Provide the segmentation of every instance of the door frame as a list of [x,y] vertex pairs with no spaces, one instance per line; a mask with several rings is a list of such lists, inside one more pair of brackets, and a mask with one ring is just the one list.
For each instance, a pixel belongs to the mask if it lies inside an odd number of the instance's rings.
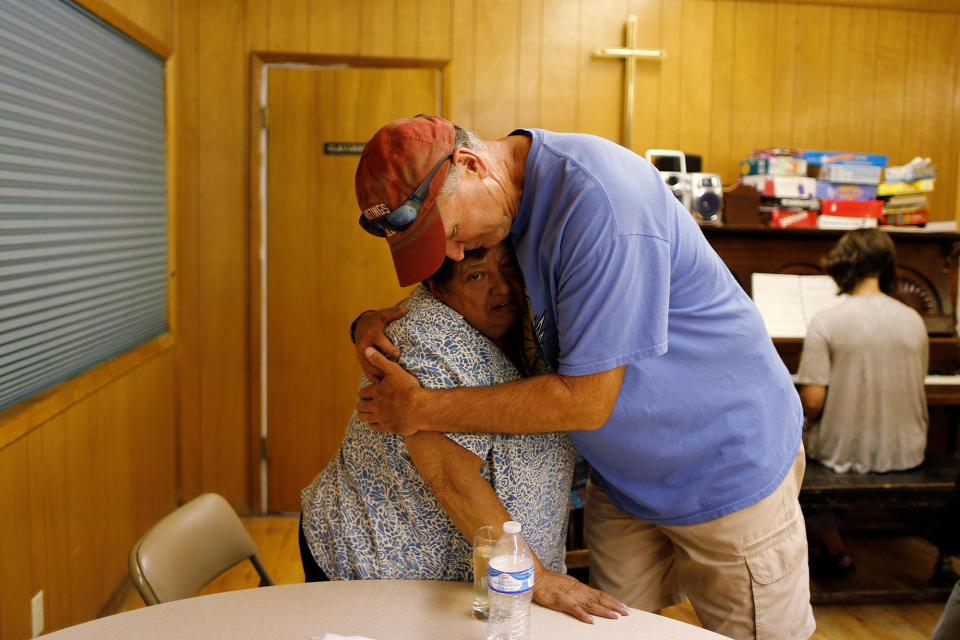
[[250,226],[249,263],[250,296],[249,300],[250,356],[248,384],[250,404],[249,455],[248,474],[252,513],[267,514],[268,490],[266,453],[268,429],[267,410],[267,293],[266,288],[267,266],[267,121],[268,70],[276,67],[299,68],[351,68],[368,67],[391,68],[426,68],[440,70],[441,117],[451,119],[449,109],[452,95],[449,60],[347,56],[289,54],[268,52],[252,52],[250,65],[249,138],[249,222]]

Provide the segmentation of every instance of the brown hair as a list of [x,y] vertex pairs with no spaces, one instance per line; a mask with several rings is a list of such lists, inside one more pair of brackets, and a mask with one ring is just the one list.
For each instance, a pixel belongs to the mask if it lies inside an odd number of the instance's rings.
[[850,293],[865,278],[873,276],[878,277],[880,290],[888,295],[893,295],[897,283],[895,247],[888,234],[877,229],[858,229],[845,234],[823,260],[822,265],[826,273],[834,279],[841,293]]

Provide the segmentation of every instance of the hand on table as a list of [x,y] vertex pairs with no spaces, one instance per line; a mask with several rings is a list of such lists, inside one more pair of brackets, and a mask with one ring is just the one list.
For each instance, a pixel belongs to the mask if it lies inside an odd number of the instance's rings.
[[385,328],[391,322],[405,315],[410,310],[400,307],[396,307],[375,311],[368,311],[361,315],[355,327],[353,335],[356,347],[356,357],[363,371],[371,381],[377,381],[382,378],[383,372],[369,361],[365,354],[368,348],[376,347],[395,360],[400,358],[400,350],[385,336]]
[[421,388],[418,380],[398,364],[390,360],[374,348],[367,348],[366,356],[370,361],[370,365],[381,372],[380,381],[359,390],[357,408],[358,417],[367,423],[372,430],[383,432],[394,433],[405,436],[415,434],[418,429],[410,415],[411,399],[415,391]]
[[545,570],[535,577],[534,588],[534,599],[537,603],[555,610],[567,613],[584,622],[593,624],[592,615],[614,619],[621,615],[628,615],[628,608],[612,596],[584,584],[571,576]]

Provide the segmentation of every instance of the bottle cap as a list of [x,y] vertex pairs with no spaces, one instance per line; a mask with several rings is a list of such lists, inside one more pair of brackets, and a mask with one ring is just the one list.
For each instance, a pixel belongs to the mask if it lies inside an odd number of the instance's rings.
[[520,533],[521,529],[521,523],[514,521],[506,521],[503,526],[503,532],[509,534],[515,534]]

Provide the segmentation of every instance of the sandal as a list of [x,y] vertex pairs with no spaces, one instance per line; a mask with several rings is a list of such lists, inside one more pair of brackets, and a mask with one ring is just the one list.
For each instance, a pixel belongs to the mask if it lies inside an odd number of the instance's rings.
[[825,579],[833,579],[850,576],[855,574],[856,570],[851,558],[845,551],[835,555],[828,553],[822,549],[811,549],[809,561],[809,566],[810,576],[814,578]]

